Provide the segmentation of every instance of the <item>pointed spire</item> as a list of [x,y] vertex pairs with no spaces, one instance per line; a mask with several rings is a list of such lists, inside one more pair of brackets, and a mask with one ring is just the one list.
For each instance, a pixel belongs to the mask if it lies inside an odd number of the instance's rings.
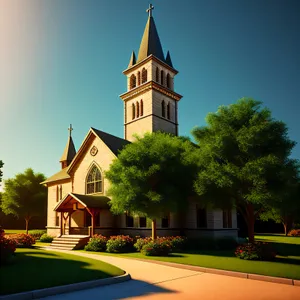
[[147,11],[149,15],[144,32],[140,46],[138,56],[137,62],[141,61],[147,57],[152,54],[153,55],[159,59],[163,61],[164,61],[164,56],[161,44],[156,27],[154,20],[152,16],[152,11],[154,8],[150,3],[149,9],[147,9]]
[[136,64],[136,56],[134,51],[132,51],[132,52],[128,66],[128,68],[129,68]]
[[173,68],[172,60],[171,59],[170,53],[168,50],[167,55],[165,61],[169,66]]
[[61,164],[62,164],[62,168],[64,168],[68,166],[75,156],[76,155],[76,151],[75,148],[71,134],[71,133],[73,129],[71,123],[69,129],[68,127],[69,132],[69,136],[68,141],[65,148],[62,156],[60,160]]

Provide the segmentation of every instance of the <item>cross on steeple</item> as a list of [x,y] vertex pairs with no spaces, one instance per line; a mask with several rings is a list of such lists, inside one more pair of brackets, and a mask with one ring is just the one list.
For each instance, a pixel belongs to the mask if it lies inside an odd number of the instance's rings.
[[152,11],[154,8],[155,7],[151,4],[149,4],[149,8],[145,11],[149,14],[149,17],[152,17]]
[[71,137],[71,133],[73,129],[72,126],[72,125],[71,123],[69,129],[68,127],[69,133],[70,138]]

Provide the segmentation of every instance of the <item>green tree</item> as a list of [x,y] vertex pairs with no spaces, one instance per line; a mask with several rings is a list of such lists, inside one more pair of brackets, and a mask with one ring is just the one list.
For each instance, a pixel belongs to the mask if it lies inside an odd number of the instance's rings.
[[0,184],[2,182],[2,178],[3,174],[2,170],[1,170],[4,164],[2,160],[0,160]]
[[24,218],[26,226],[26,231],[28,234],[28,229],[29,221],[34,217],[39,216],[45,214],[46,210],[47,202],[47,188],[39,183],[45,180],[45,176],[40,173],[34,173],[33,169],[28,168],[22,173],[18,174],[13,178],[5,180],[5,184],[4,191],[2,195],[2,199],[1,208],[6,215],[10,214],[14,215],[18,217]]
[[254,223],[257,216],[267,207],[275,207],[277,202],[282,201],[275,195],[283,190],[284,182],[283,176],[285,167],[289,162],[288,158],[295,143],[288,138],[286,125],[282,122],[273,119],[270,110],[261,107],[261,102],[246,98],[242,98],[235,104],[220,107],[216,113],[209,113],[206,119],[208,126],[195,128],[192,133],[200,147],[201,153],[199,157],[201,168],[195,183],[195,189],[204,201],[219,207],[235,206],[243,216],[248,226],[248,234],[250,243],[254,241]]
[[280,192],[276,196],[280,200],[275,202],[273,207],[266,208],[260,215],[259,218],[264,221],[273,220],[277,223],[281,223],[283,226],[285,235],[287,235],[293,224],[299,218],[300,212],[300,187],[299,168],[299,164],[295,161],[291,160],[289,165],[285,173],[285,185]]
[[111,183],[108,193],[112,198],[110,202],[112,212],[116,214],[123,213],[127,211],[135,215],[149,217],[152,221],[152,238],[156,240],[156,218],[162,217],[171,212],[176,212],[184,210],[187,205],[187,199],[191,194],[193,181],[194,177],[197,173],[196,159],[192,156],[198,148],[187,139],[173,136],[163,133],[146,133],[144,137],[137,137],[137,141],[126,146],[112,163],[109,171],[106,172],[106,177]]

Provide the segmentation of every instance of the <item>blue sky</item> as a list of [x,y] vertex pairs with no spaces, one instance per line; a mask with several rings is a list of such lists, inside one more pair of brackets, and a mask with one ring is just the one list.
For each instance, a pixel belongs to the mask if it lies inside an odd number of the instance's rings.
[[[59,161],[67,141],[69,124],[74,125],[73,138],[77,150],[91,126],[123,138],[123,103],[119,97],[126,89],[126,79],[122,72],[127,67],[132,50],[138,51],[147,18],[148,1],[138,0],[123,1],[109,0],[87,1],[67,0],[1,0],[0,5],[0,159],[5,162],[3,179],[9,178],[29,167],[50,177],[60,169]],[[300,143],[299,119],[300,115],[299,89],[300,85],[300,1],[258,1],[216,0],[210,1],[192,0],[184,2],[177,0],[152,1],[155,8],[153,14],[165,54],[169,49],[175,67],[179,72],[175,79],[175,90],[184,96],[179,104],[179,135],[189,135],[192,127],[204,125],[207,112],[215,112],[219,106],[233,103],[241,97],[251,97],[262,102],[272,111],[274,118],[287,122],[290,138]],[[300,144],[292,152],[293,157],[300,158]]]

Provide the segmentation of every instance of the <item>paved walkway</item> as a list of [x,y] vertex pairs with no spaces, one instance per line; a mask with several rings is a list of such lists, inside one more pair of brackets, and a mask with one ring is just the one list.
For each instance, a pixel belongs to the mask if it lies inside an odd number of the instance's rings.
[[130,259],[86,253],[70,251],[63,251],[68,253],[97,259],[115,265],[125,270],[131,274],[132,280],[127,282],[70,293],[48,297],[43,299],[52,300],[102,299],[100,300],[125,299],[175,299],[228,300],[251,300],[300,300],[300,287],[283,284],[272,283],[226,276],[199,272],[187,270]]

